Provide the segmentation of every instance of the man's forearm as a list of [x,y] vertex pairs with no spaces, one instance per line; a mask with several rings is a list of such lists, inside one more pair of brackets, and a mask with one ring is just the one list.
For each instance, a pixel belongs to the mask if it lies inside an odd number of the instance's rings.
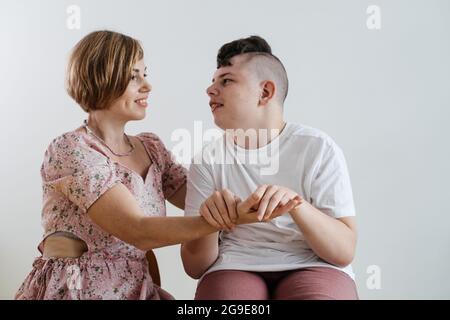
[[200,278],[203,274],[216,260],[218,256],[218,232],[209,235],[193,241],[186,242],[181,245],[181,255],[185,271],[190,276],[195,279]]
[[319,210],[304,200],[302,204],[290,212],[291,216],[304,236],[306,241],[314,252],[322,259],[332,264],[343,267],[351,263],[354,256],[356,244],[356,232],[351,229],[343,222],[329,216]]

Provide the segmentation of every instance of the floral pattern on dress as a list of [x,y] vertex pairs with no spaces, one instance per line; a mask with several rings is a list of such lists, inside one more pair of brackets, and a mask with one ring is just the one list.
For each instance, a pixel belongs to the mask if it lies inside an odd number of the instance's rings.
[[53,140],[45,154],[41,170],[43,194],[42,225],[44,229],[43,239],[38,248],[42,252],[44,239],[55,232],[67,232],[87,243],[88,251],[78,258],[51,258],[37,257],[30,272],[16,294],[15,299],[173,299],[171,295],[154,284],[149,273],[145,252],[128,244],[100,229],[87,215],[88,208],[104,193],[120,182],[129,189],[146,216],[166,216],[165,200],[171,197],[186,181],[186,169],[175,162],[171,153],[165,147],[161,140],[154,133],[143,133],[136,136],[142,142],[152,161],[145,180],[137,173],[108,158],[105,147],[98,141],[80,128],[74,131],[66,133]]

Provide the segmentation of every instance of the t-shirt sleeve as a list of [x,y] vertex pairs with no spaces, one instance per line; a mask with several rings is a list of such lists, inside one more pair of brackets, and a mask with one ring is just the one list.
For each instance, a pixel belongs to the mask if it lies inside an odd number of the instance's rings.
[[155,158],[161,171],[162,187],[165,199],[168,199],[177,192],[179,188],[186,184],[187,178],[187,170],[181,164],[176,161],[174,156],[165,146],[161,139],[156,135],[152,133],[141,134],[146,141],[147,145]]
[[106,156],[91,148],[78,136],[74,133],[70,133],[55,139],[48,148],[45,154],[43,163],[41,167],[41,174],[43,181],[43,187],[48,188],[60,193],[81,208],[87,211],[92,204],[108,190],[122,181],[116,176],[114,166]]
[[192,163],[189,170],[187,186],[187,190],[185,206],[185,216],[192,216],[199,215],[199,210],[202,203],[209,197],[210,197],[215,190],[214,182],[211,174],[207,167],[203,164]]
[[330,145],[324,152],[311,184],[311,202],[316,208],[333,217],[338,218],[355,215],[355,211],[352,191],[350,179],[345,158],[340,148],[336,145]]

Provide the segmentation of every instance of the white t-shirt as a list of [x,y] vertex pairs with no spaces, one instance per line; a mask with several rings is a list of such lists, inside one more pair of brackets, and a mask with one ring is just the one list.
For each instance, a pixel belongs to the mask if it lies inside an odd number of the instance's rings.
[[[285,186],[296,192],[321,211],[335,218],[354,216],[355,212],[350,180],[345,159],[341,150],[331,138],[319,130],[302,125],[287,123],[281,133],[267,145],[261,148],[248,150],[238,146],[225,134],[220,138],[205,146],[200,154],[195,156],[191,165],[188,178],[185,215],[198,215],[201,204],[216,190],[227,188],[244,200],[262,184]],[[351,265],[341,268],[332,265],[319,258],[308,245],[298,227],[288,213],[268,222],[240,225],[231,232],[220,232],[219,257],[205,274],[215,271],[227,269],[253,271],[282,271],[317,266],[331,267],[344,271],[354,280],[354,276]]]

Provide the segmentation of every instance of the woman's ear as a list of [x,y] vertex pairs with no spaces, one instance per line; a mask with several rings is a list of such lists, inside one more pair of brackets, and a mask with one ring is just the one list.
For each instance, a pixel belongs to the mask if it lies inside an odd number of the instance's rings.
[[261,82],[261,90],[262,88],[260,99],[260,105],[267,105],[271,99],[275,96],[276,88],[275,82],[268,80],[266,81]]

